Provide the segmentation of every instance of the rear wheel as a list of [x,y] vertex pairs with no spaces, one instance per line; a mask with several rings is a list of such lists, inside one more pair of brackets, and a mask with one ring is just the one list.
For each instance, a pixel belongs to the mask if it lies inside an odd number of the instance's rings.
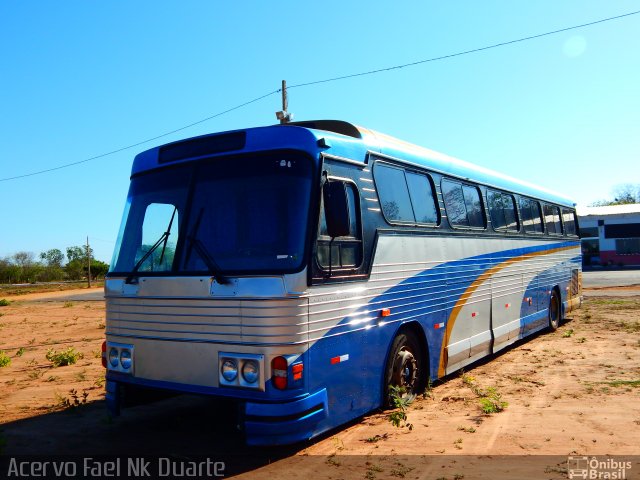
[[549,324],[549,331],[555,331],[559,327],[561,318],[560,300],[556,290],[554,289],[551,293],[549,304],[549,310],[548,314]]
[[387,361],[385,372],[385,381],[383,390],[384,394],[384,406],[387,407],[391,406],[390,396],[392,392],[389,386],[393,386],[400,387],[404,390],[403,397],[410,396],[414,396],[419,393],[424,389],[424,378],[426,378],[426,363],[424,353],[416,336],[411,331],[405,331],[398,334],[393,341]]

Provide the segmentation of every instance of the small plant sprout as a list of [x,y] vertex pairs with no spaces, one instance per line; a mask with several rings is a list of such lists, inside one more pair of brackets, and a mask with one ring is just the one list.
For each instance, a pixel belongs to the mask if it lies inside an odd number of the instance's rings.
[[413,401],[415,397],[414,395],[406,395],[406,389],[402,386],[389,385],[389,396],[391,405],[395,410],[388,415],[388,419],[395,427],[399,428],[405,425],[409,430],[413,430],[413,425],[407,421],[407,416],[406,412],[408,407]]

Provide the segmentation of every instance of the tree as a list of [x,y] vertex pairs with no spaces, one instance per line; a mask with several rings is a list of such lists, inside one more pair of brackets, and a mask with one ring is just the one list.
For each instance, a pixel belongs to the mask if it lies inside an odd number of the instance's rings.
[[51,249],[47,251],[40,254],[40,258],[45,262],[48,267],[54,268],[62,268],[62,264],[64,259],[64,254],[58,249]]
[[83,278],[87,264],[86,247],[73,246],[66,248],[68,262],[65,267],[65,270],[70,280],[79,280]]
[[[79,280],[87,277],[88,273],[87,249],[86,246],[73,246],[66,249],[68,262],[65,267],[65,270],[70,280]],[[94,258],[93,255],[93,249],[89,248],[89,253],[91,256],[91,275],[93,279],[105,276],[109,268],[109,265]]]
[[[71,247],[67,247],[66,251],[67,255],[68,262],[70,263],[74,261],[78,261],[86,260],[86,247],[82,246],[73,246]],[[90,251],[91,255],[93,256],[93,252],[91,248]]]
[[109,269],[109,264],[92,258],[91,265],[91,274],[93,279],[102,278],[105,276]]
[[14,264],[21,268],[28,268],[32,266],[34,262],[34,256],[33,252],[21,251],[13,254],[13,260]]
[[28,283],[33,283],[38,280],[38,276],[42,269],[42,266],[34,260],[34,252],[21,251],[16,253],[12,257],[13,263],[17,268],[18,274],[14,281],[21,283],[27,282]]
[[615,200],[599,200],[594,202],[589,206],[604,206],[619,205],[640,203],[640,184],[621,184],[611,189]]
[[64,273],[62,266],[64,259],[64,254],[58,249],[51,249],[41,253],[40,258],[44,261],[45,265],[41,274],[40,280],[45,281],[52,281],[64,278]]

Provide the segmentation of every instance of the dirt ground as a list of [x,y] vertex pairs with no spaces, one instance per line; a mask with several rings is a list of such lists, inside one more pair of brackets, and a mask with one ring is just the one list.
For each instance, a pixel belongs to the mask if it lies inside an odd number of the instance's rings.
[[[243,478],[367,478],[498,478],[495,468],[501,461],[512,478],[567,478],[566,455],[640,455],[640,286],[633,296],[610,297],[601,289],[591,297],[585,289],[586,301],[556,332],[539,335],[432,386],[427,395],[412,402],[400,427],[392,426],[387,413],[378,411],[314,441],[280,449],[257,449],[242,446],[242,436],[235,430],[229,405],[198,397],[183,396],[126,410],[121,417],[113,419],[106,414],[104,403],[104,372],[99,358],[104,329],[104,304],[96,301],[66,302],[49,293],[4,297],[12,303],[0,308],[0,350],[10,357],[10,365],[0,368],[0,449],[5,455],[74,453],[81,454],[140,454],[205,455],[244,459],[227,473],[240,473]],[[70,348],[83,355],[73,365],[55,367],[46,357],[50,348],[57,352]],[[504,403],[502,411],[488,414],[481,410],[482,397],[493,399],[493,405]],[[640,473],[640,464],[634,464],[634,473]]]
[[[67,402],[74,402],[72,390],[76,392],[79,402],[84,402],[84,392],[87,402],[104,398],[104,370],[101,364],[101,345],[104,338],[104,302],[72,302],[55,300],[71,293],[84,293],[87,289],[39,293],[31,293],[1,297],[11,302],[8,306],[0,307],[0,350],[10,357],[11,364],[0,369],[0,424],[68,407]],[[81,354],[74,365],[55,367],[46,357],[48,350],[58,353],[70,349]]]

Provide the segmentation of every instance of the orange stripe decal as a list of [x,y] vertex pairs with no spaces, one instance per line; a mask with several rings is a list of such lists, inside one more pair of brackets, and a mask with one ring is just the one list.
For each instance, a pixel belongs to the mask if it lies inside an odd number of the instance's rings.
[[518,262],[530,259],[534,257],[556,253],[562,251],[579,248],[576,246],[568,246],[566,247],[560,247],[526,254],[516,257],[514,257],[492,267],[483,273],[474,281],[471,284],[460,297],[452,309],[447,322],[441,347],[438,372],[438,378],[444,376],[447,364],[447,353],[446,348],[449,342],[454,325],[461,310],[477,288],[494,274],[499,271],[508,266]]

